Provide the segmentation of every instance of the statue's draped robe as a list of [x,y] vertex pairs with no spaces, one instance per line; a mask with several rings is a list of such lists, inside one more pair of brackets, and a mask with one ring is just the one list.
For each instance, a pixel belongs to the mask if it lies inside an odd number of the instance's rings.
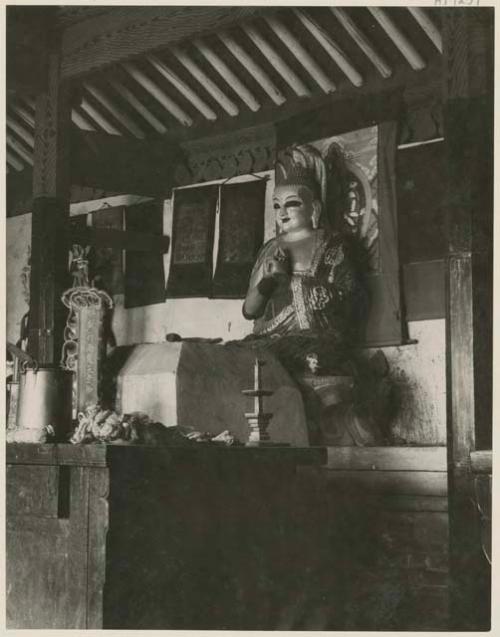
[[[313,254],[309,269],[302,271],[294,271],[290,277],[282,277],[268,302],[263,316],[255,320],[254,335],[248,340],[255,341],[255,347],[269,347],[288,369],[301,372],[305,369],[307,353],[318,354],[322,371],[330,373],[344,373],[356,336],[357,321],[356,315],[364,301],[356,272],[341,236],[337,234],[330,234],[321,229],[315,232]],[[271,257],[280,245],[279,238],[273,238],[264,245],[258,256],[250,280],[250,286],[256,285],[261,276],[261,270],[266,259]]]

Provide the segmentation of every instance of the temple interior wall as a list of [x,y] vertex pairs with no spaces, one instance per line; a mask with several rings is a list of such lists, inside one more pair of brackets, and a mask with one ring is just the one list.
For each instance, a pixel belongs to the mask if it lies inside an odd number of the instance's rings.
[[[444,445],[446,441],[445,319],[412,321],[409,325],[410,338],[416,340],[415,344],[383,348],[389,361],[399,400],[398,414],[392,426],[395,435],[405,444]],[[203,298],[167,299],[164,303],[129,309],[124,309],[123,294],[115,297],[113,328],[118,345],[164,341],[166,333],[175,332],[184,336],[221,337],[225,340],[241,339],[251,331],[251,323],[243,318],[241,311],[242,301]],[[21,318],[28,308],[22,292],[21,273],[26,263],[31,230],[31,214],[8,218],[6,223],[7,303],[6,328],[8,341],[18,341]],[[272,207],[273,173],[259,173],[269,177],[266,193],[265,239],[272,237],[274,232],[274,217]],[[103,200],[71,205],[71,215],[89,213],[103,207]],[[172,223],[172,207],[170,198],[164,204],[164,234],[171,235]],[[113,197],[106,200],[110,205],[126,205],[139,202],[141,197]],[[170,252],[164,256],[165,281],[169,278],[170,256]],[[249,177],[240,177],[231,181],[245,180]],[[217,246],[217,228],[214,245]]]

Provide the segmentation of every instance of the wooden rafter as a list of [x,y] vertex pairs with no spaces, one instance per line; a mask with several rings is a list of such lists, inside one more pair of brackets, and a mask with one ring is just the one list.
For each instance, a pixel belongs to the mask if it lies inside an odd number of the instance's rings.
[[21,106],[15,105],[12,108],[31,128],[34,128],[35,122],[34,116],[29,113],[27,109]]
[[110,123],[108,119],[99,112],[93,105],[89,103],[87,99],[83,98],[80,105],[83,110],[103,129],[106,133],[119,136],[122,134],[114,125]]
[[152,66],[166,79],[208,120],[213,121],[217,119],[217,115],[213,109],[183,80],[171,69],[163,62],[154,55],[151,55],[146,58]]
[[34,135],[16,122],[11,117],[7,116],[6,121],[7,127],[16,133],[26,144],[32,148],[34,148]]
[[219,56],[204,42],[199,38],[194,40],[194,44],[198,50],[219,74],[250,109],[255,112],[260,109],[260,104],[251,92]]
[[409,63],[413,70],[418,71],[424,69],[426,65],[424,60],[409,40],[397,26],[387,12],[379,8],[367,7],[373,16]]
[[217,34],[226,47],[239,62],[254,78],[273,101],[276,105],[281,105],[286,101],[285,97],[272,81],[267,74],[243,48],[239,43],[225,31],[222,31]]
[[257,29],[254,25],[248,24],[242,28],[248,36],[279,74],[299,97],[310,97],[311,93],[305,84],[282,58]]
[[352,38],[367,57],[372,63],[383,78],[391,77],[392,73],[392,69],[383,58],[380,53],[378,53],[365,35],[357,26],[344,9],[336,7],[330,7],[331,10],[347,32]]
[[116,80],[111,80],[110,83],[117,92],[160,134],[164,134],[167,130],[166,126],[155,117],[151,112],[129,89],[120,82]]
[[419,7],[408,7],[408,11],[410,12],[437,49],[441,54],[443,51],[443,41],[442,36],[435,24],[425,11],[425,10]]
[[61,72],[63,79],[69,79],[117,63],[123,63],[139,56],[154,52],[192,37],[214,32],[260,14],[264,9],[256,7],[216,6],[193,6],[178,6],[112,7],[107,13],[96,16],[70,26],[63,30]]
[[303,25],[324,49],[333,60],[339,67],[354,86],[359,87],[363,85],[363,79],[361,75],[356,69],[336,42],[334,42],[327,32],[313,20],[302,10],[294,9],[295,14]]
[[285,25],[282,21],[275,17],[269,17],[265,16],[266,21],[274,32],[287,47],[300,63],[307,71],[313,79],[322,89],[327,94],[335,91],[336,87],[334,83],[326,74],[316,61],[302,45],[299,41]]
[[23,145],[14,138],[7,132],[6,139],[7,145],[11,148],[27,163],[33,166],[34,164],[33,154],[23,147]]
[[93,95],[95,99],[101,103],[113,116],[118,121],[133,135],[139,139],[143,139],[145,135],[141,129],[127,114],[117,107],[109,97],[101,90],[95,86],[87,82],[86,81],[83,85],[86,90]]
[[24,166],[11,152],[7,151],[6,154],[6,160],[9,165],[13,167],[16,171],[20,171],[23,170]]
[[128,73],[151,95],[162,105],[164,109],[168,112],[184,126],[191,126],[193,122],[192,118],[171,98],[163,91],[147,76],[134,64],[130,63],[125,63],[123,66]]
[[94,126],[83,117],[79,112],[72,108],[71,115],[72,122],[82,130],[89,131],[95,131]]
[[229,115],[236,116],[239,114],[239,110],[236,104],[230,99],[226,95],[194,61],[188,56],[186,52],[177,47],[173,47],[172,52],[181,63],[204,88],[219,104]]

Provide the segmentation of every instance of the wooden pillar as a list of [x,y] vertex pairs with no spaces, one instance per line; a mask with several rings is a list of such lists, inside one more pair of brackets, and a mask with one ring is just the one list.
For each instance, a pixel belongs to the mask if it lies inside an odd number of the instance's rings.
[[57,44],[48,52],[48,74],[45,90],[37,95],[36,102],[32,224],[29,332],[28,349],[40,364],[58,364],[60,359],[65,313],[65,309],[60,299],[63,291],[67,286],[69,205],[69,161],[68,152],[70,125],[70,104],[68,87],[60,82],[60,58]]
[[450,513],[450,630],[487,630],[490,619],[490,574],[481,553],[478,520],[474,507],[470,452],[475,450],[478,439],[487,440],[488,426],[491,433],[491,397],[488,393],[488,368],[491,375],[492,247],[493,222],[492,201],[493,179],[493,67],[493,12],[488,9],[444,9],[443,14],[443,29],[445,64],[445,131],[448,173],[447,225],[449,238],[447,266],[447,404]]

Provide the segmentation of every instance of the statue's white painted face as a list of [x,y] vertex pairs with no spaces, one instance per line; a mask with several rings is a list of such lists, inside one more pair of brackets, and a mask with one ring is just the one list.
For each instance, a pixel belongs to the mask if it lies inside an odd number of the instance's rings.
[[273,207],[275,212],[276,220],[280,233],[292,233],[301,230],[313,228],[313,218],[316,214],[317,206],[312,193],[308,187],[299,185],[282,185],[275,188],[273,196]]

